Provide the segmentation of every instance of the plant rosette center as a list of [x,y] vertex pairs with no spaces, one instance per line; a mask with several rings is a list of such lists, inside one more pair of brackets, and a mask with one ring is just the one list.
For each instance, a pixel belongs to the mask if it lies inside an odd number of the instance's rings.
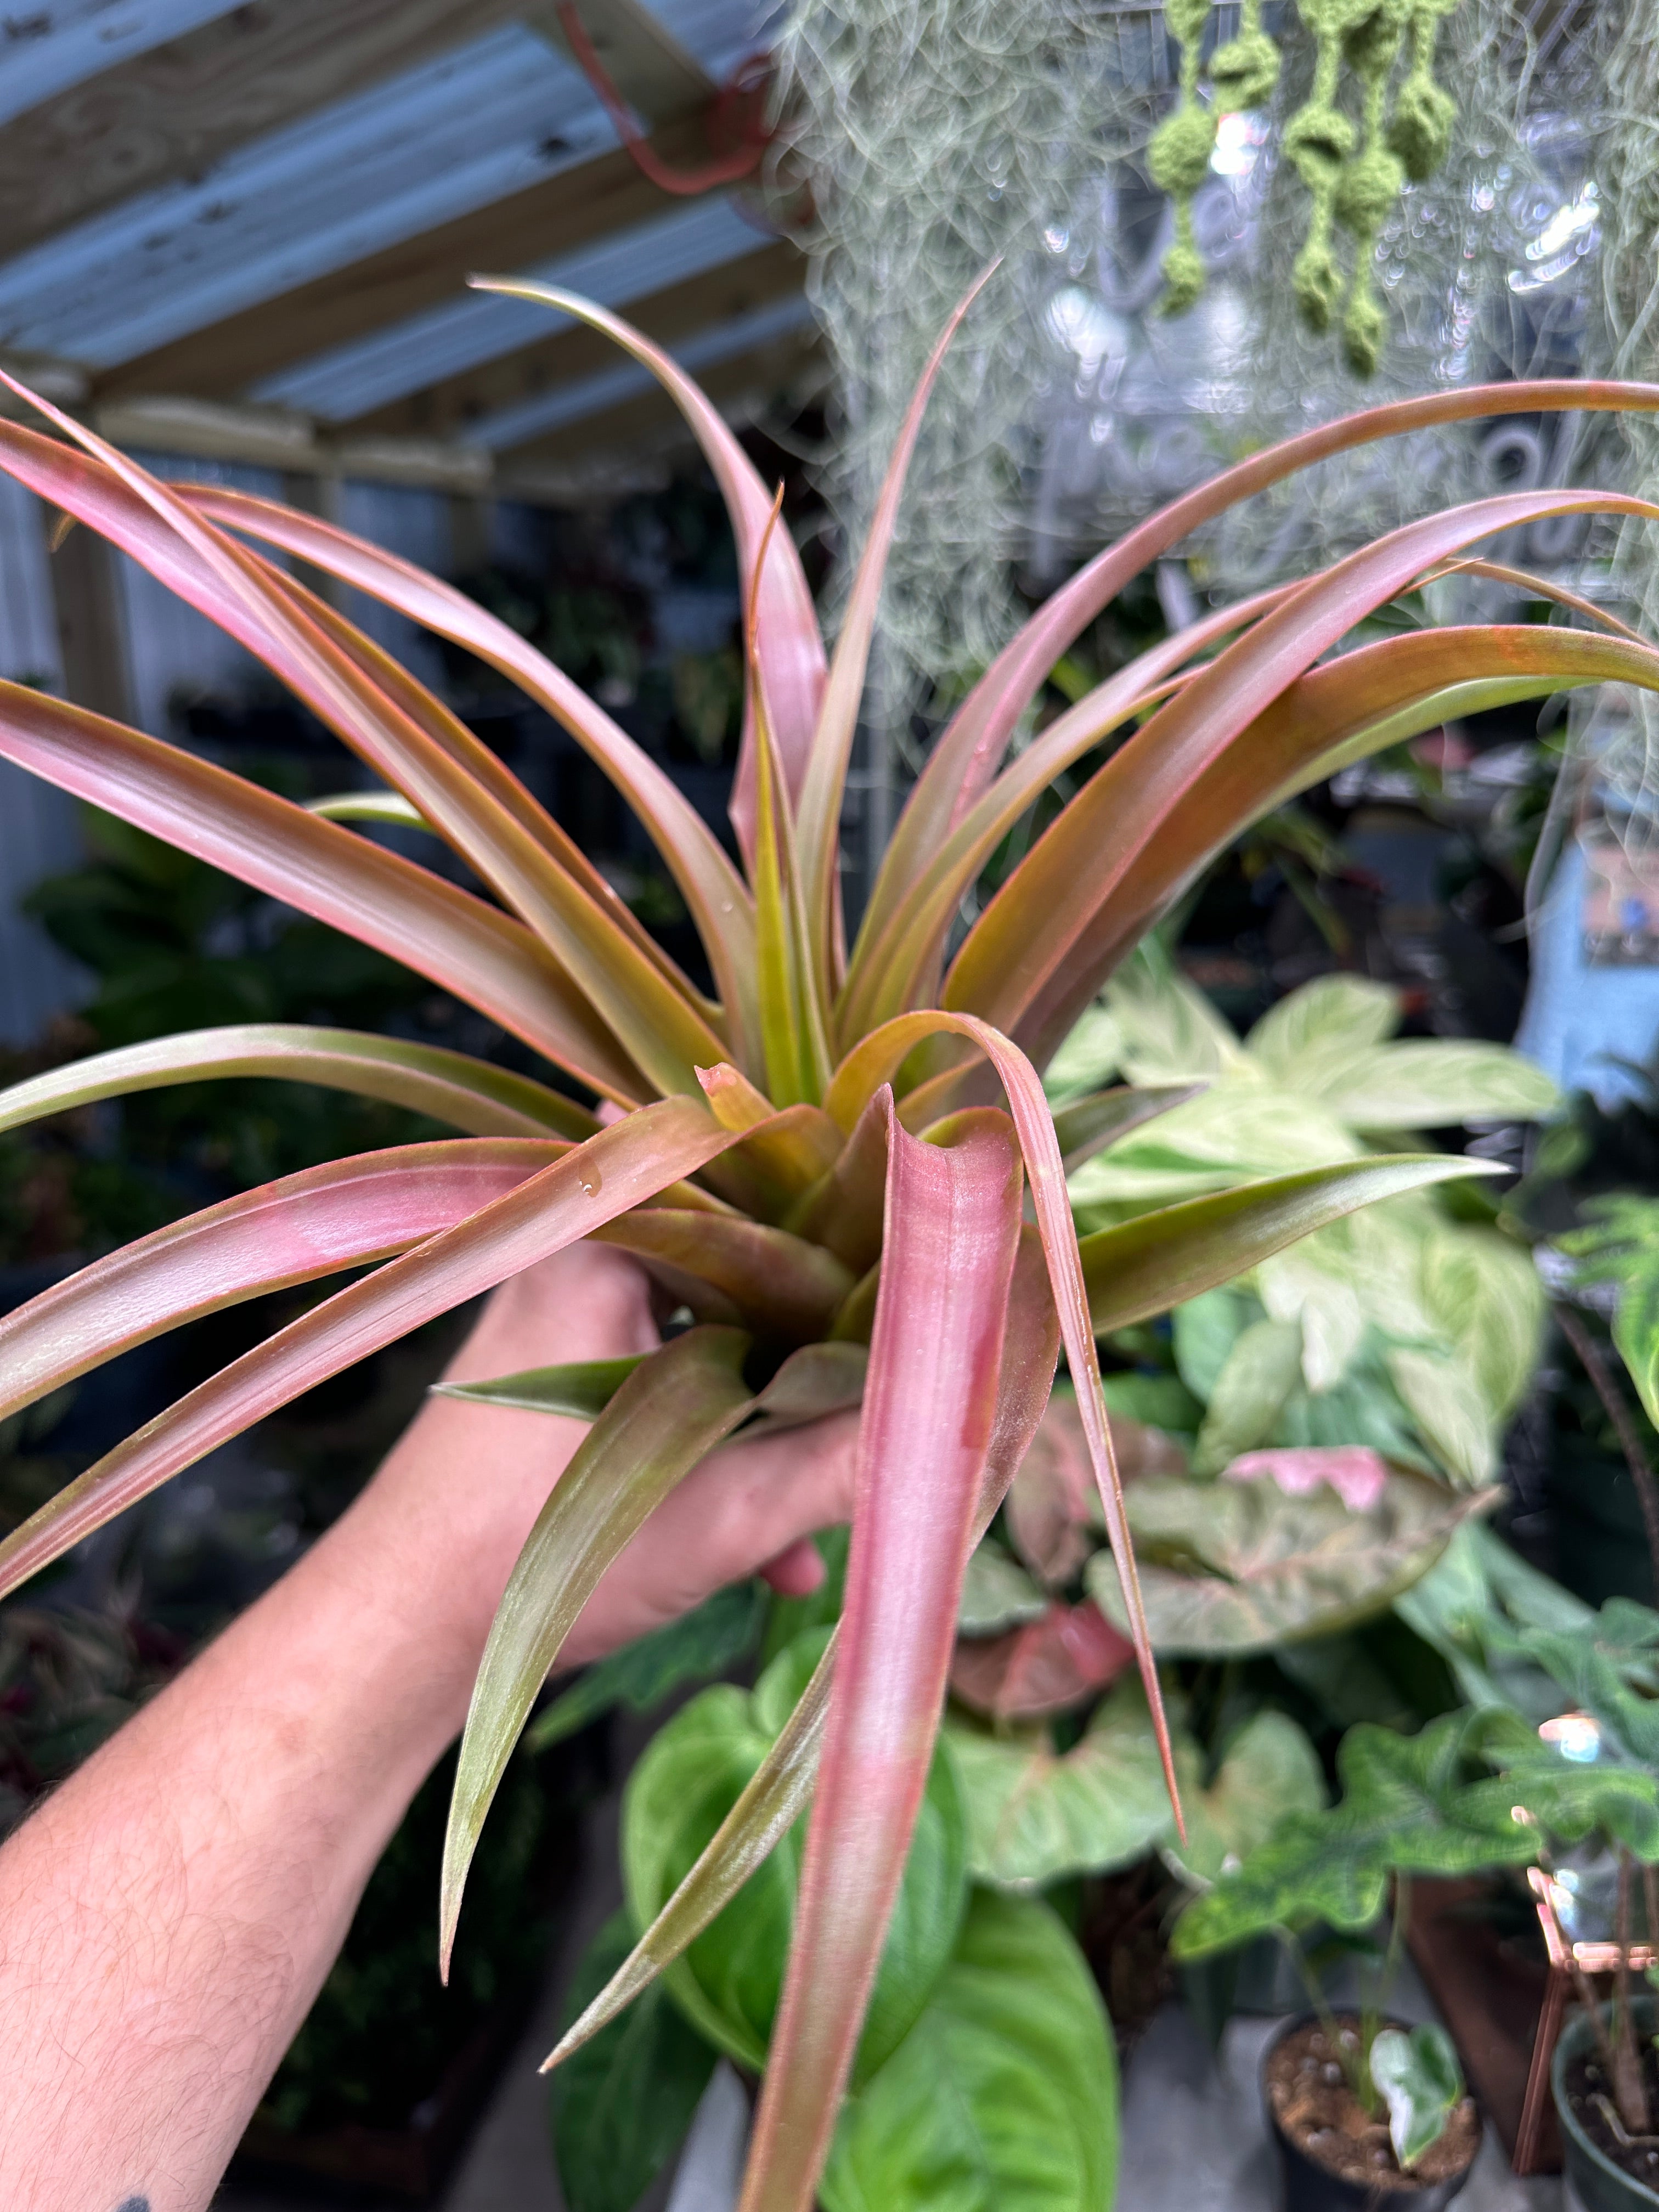
[[1334,2048],[1325,2027],[1317,2021],[1293,2022],[1271,2044],[1263,2063],[1263,2091],[1276,2130],[1306,2159],[1341,2181],[1400,2197],[1463,2175],[1475,2160],[1481,2140],[1481,2123],[1472,2098],[1459,2098],[1437,2137],[1407,2170],[1401,2167],[1391,2136],[1389,2108],[1379,2095],[1370,2111],[1351,2083],[1363,2034],[1358,2015],[1339,2013],[1333,2020],[1343,2047]]

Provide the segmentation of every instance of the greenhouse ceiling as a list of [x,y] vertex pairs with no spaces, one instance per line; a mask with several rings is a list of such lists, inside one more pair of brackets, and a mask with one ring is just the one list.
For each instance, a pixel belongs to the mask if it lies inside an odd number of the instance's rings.
[[597,334],[532,305],[466,291],[472,273],[534,275],[616,307],[668,347],[733,412],[804,386],[816,346],[798,248],[769,229],[732,172],[758,154],[752,58],[765,44],[756,0],[34,0],[0,17],[0,362],[124,444],[329,477],[349,475],[536,498],[618,482],[625,455],[660,451],[676,421],[652,380]]

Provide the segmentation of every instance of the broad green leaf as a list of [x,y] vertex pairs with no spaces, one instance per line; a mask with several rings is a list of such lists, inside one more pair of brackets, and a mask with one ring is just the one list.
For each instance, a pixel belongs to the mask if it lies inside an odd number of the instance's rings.
[[1479,1748],[1502,1771],[1501,1777],[1480,1786],[1495,1809],[1518,1802],[1553,1844],[1572,1845],[1595,1835],[1622,1844],[1645,1865],[1659,1862],[1659,1780],[1650,1770],[1598,1760],[1587,1765],[1565,1757],[1556,1746],[1544,1743],[1517,1716],[1492,1711],[1482,1715]]
[[1269,1175],[1356,1158],[1362,1147],[1336,1118],[1305,1099],[1257,1082],[1218,1082],[1080,1168],[1069,1181],[1075,1204],[1138,1209]]
[[1407,2032],[1390,2028],[1377,2033],[1370,2054],[1370,2077],[1389,2107],[1390,2135],[1398,2164],[1410,2172],[1438,2139],[1465,2092],[1455,2049],[1443,2027],[1426,2021]]
[[1101,1334],[1169,1310],[1248,1270],[1310,1231],[1376,1200],[1469,1174],[1492,1171],[1486,1163],[1432,1153],[1348,1161],[1224,1190],[1148,1213],[1081,1239],[1079,1248],[1095,1329]]
[[1261,1017],[1245,1039],[1245,1048],[1272,1084],[1284,1090],[1322,1098],[1331,1080],[1340,1078],[1356,1054],[1387,1042],[1400,1020],[1400,994],[1392,987],[1355,975],[1336,974],[1316,978],[1288,994]]
[[994,1735],[957,1720],[947,1724],[946,1739],[957,1773],[967,1822],[969,1866],[975,1879],[1015,1890],[1031,1890],[1072,1874],[1107,1871],[1133,1863],[1175,1832],[1156,1740],[1139,1684],[1123,1680],[1110,1692],[1077,1746],[1057,1755],[1046,1727],[1032,1727]]
[[1047,1600],[1028,1574],[994,1539],[986,1538],[971,1554],[964,1577],[957,1620],[958,1633],[969,1637],[985,1637],[1039,1618],[1047,1611]]
[[618,1704],[635,1712],[649,1711],[683,1683],[717,1676],[755,1652],[768,1612],[768,1593],[757,1581],[722,1589],[689,1613],[599,1660],[539,1714],[526,1732],[525,1747],[538,1754],[576,1732]]
[[980,1892],[972,1899],[953,1957],[909,2037],[843,2113],[819,2193],[825,2212],[1111,2212],[1119,2154],[1117,2072],[1111,2028],[1088,1966],[1055,1915],[1042,1903]]
[[1061,1103],[1099,1088],[1118,1073],[1123,1064],[1126,1039],[1115,1016],[1105,1003],[1098,1003],[1086,1009],[1052,1057],[1044,1073],[1045,1088],[1058,1109]]
[[[1185,1847],[1171,1837],[1164,1841],[1164,1856],[1191,1881],[1211,1884],[1267,1841],[1285,1815],[1321,1812],[1327,1799],[1319,1756],[1304,1731],[1285,1714],[1269,1708],[1259,1712],[1232,1738],[1210,1786],[1203,1788],[1200,1771],[1182,1775],[1182,1797],[1189,1834]],[[1189,1747],[1189,1764],[1196,1771],[1201,1764]]]
[[1543,1072],[1507,1047],[1469,1040],[1410,1040],[1378,1045],[1355,1053],[1319,1087],[1319,1102],[1350,1127],[1382,1131],[1431,1128],[1482,1120],[1536,1120],[1553,1111],[1560,1100],[1556,1085]]
[[1218,1474],[1235,1457],[1267,1441],[1273,1435],[1281,1411],[1300,1375],[1303,1352],[1303,1331],[1297,1323],[1266,1319],[1249,1327],[1237,1338],[1215,1379],[1194,1453],[1193,1471],[1200,1476]]
[[1572,1705],[1591,1713],[1609,1733],[1621,1754],[1641,1766],[1659,1771],[1659,1613],[1626,1598],[1614,1597],[1587,1623],[1576,1626],[1527,1626],[1517,1635],[1520,1650],[1540,1665],[1568,1694]]
[[[1197,1087],[1190,1084],[1157,1087],[1123,1086],[1073,1099],[1054,1109],[1054,1127],[1068,1176],[1097,1153],[1123,1140],[1132,1131],[1182,1105],[1196,1095]],[[1045,1084],[1052,1091],[1052,1068]]]
[[[555,2079],[550,2092],[553,2147],[563,2200],[569,2212],[635,2212],[636,2205],[680,2146],[716,2063],[716,2051],[689,2026],[664,1990],[648,1990],[625,2017],[614,2021],[580,2050]],[[633,1930],[625,1909],[612,1916],[589,1946],[573,1978],[569,2011],[576,2014],[604,1987],[632,1947]]]
[[[807,1638],[773,1662],[751,1697],[726,1685],[702,1692],[653,1739],[630,1779],[624,1803],[623,1853],[628,1897],[636,1925],[647,1927],[696,1860],[760,1767],[801,1686],[801,1673],[823,1648],[823,1634]],[[699,2032],[751,2070],[763,2066],[779,2003],[794,1917],[803,1838],[796,1828],[665,1972],[664,1982]],[[855,2078],[867,2080],[911,2028],[951,1952],[965,1899],[965,1849],[962,1814],[949,1765],[940,1758],[930,1774],[859,2049]]]
[[741,1369],[751,1340],[740,1330],[707,1327],[690,1329],[649,1356],[623,1384],[564,1469],[523,1547],[496,1613],[478,1669],[462,1741],[445,1844],[439,1954],[447,1970],[467,1871],[487,1811],[531,1706],[579,1614],[605,1571],[656,1506],[710,1449],[733,1430],[753,1402]]
[[1454,1480],[1473,1487],[1492,1480],[1498,1464],[1498,1441],[1486,1401],[1474,1375],[1461,1362],[1436,1352],[1402,1348],[1389,1352],[1386,1360],[1391,1380],[1431,1450]]
[[0,1092],[0,1131],[107,1097],[207,1079],[246,1076],[278,1077],[379,1098],[413,1109],[475,1136],[558,1136],[581,1141],[598,1127],[592,1115],[544,1085],[463,1054],[368,1033],[276,1023],[240,1024],[179,1034],[112,1050],[47,1071]]
[[589,1421],[597,1420],[623,1383],[637,1369],[645,1355],[630,1356],[545,1367],[484,1381],[465,1383],[441,1382],[432,1386],[433,1394]]
[[[1413,1476],[1395,1474],[1373,1511],[1352,1514],[1330,1488],[1289,1498],[1269,1480],[1209,1483],[1155,1476],[1131,1486],[1129,1515],[1155,1645],[1161,1654],[1215,1656],[1267,1650],[1280,1641],[1329,1634],[1386,1608],[1437,1559],[1460,1521],[1493,1503],[1492,1496],[1459,1496]],[[1098,1556],[1085,1572],[1089,1590],[1113,1625],[1122,1628],[1108,1563]]]
[[1122,1041],[1121,1066],[1132,1084],[1167,1084],[1227,1076],[1249,1078],[1253,1072],[1235,1033],[1206,997],[1182,974],[1156,939],[1148,939],[1113,979],[1104,999]]
[[[1332,1389],[1344,1379],[1364,1338],[1367,1316],[1355,1285],[1331,1266],[1331,1257],[1317,1235],[1271,1258],[1257,1271],[1256,1284],[1262,1303],[1275,1323],[1295,1328],[1298,1367],[1308,1390],[1316,1394]],[[1334,1244],[1342,1241],[1330,1231],[1322,1233]]]

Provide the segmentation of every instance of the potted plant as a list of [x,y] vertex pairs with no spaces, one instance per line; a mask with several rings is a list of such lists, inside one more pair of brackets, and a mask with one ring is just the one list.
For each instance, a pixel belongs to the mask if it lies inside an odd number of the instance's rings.
[[[742,869],[642,750],[540,653],[456,592],[319,519],[221,487],[166,485],[51,403],[24,393],[55,435],[0,422],[0,465],[82,525],[97,529],[247,647],[388,787],[367,805],[447,842],[488,896],[384,848],[349,825],[362,797],[319,815],[207,762],[22,686],[0,685],[0,755],[401,960],[517,1036],[554,1078],[622,1109],[607,1127],[552,1084],[421,1044],[289,1024],[239,1024],[125,1047],[5,1093],[0,1125],[131,1090],[219,1074],[284,1075],[420,1108],[465,1133],[287,1176],[102,1259],[9,1316],[0,1346],[0,1416],[195,1311],[374,1261],[376,1265],[146,1425],[32,1516],[0,1547],[0,1595],[227,1437],[423,1322],[589,1234],[638,1253],[696,1320],[630,1371],[547,1382],[594,1424],[526,1543],[482,1665],[458,1770],[441,1904],[446,1958],[471,1857],[513,1744],[586,1596],[659,1498],[738,1425],[863,1398],[861,1472],[841,1632],[731,1814],[581,2026],[586,2036],[678,1955],[812,1800],[800,1905],[744,2194],[751,2209],[811,2201],[854,2059],[939,1722],[965,1565],[1042,1413],[1063,1343],[1166,1778],[1174,1768],[1101,1393],[1096,1336],[1168,1309],[1363,1204],[1474,1168],[1447,1155],[1343,1160],[1169,1207],[1079,1243],[1039,1071],[1120,960],[1239,828],[1340,764],[1480,703],[1614,678],[1659,690],[1659,650],[1624,635],[1539,625],[1415,630],[1333,652],[1372,615],[1476,540],[1561,513],[1648,514],[1639,501],[1559,489],[1510,493],[1405,526],[1302,585],[1211,613],[1099,685],[1003,764],[1058,655],[1128,579],[1210,518],[1322,456],[1431,422],[1559,408],[1659,407],[1659,389],[1575,380],[1436,394],[1305,432],[1172,502],[1058,591],[963,699],[911,794],[850,944],[837,891],[840,816],[885,561],[929,383],[917,392],[829,659],[795,550],[737,439],[676,364],[605,309],[517,279],[497,284],[602,328],[657,374],[685,412],[732,510],[746,603],[747,702],[732,811]],[[665,955],[572,841],[450,710],[268,551],[338,576],[507,672],[602,765],[645,823],[703,942],[712,995]],[[990,857],[1060,776],[1106,752],[952,948],[952,932]],[[1123,1099],[1066,1109],[1081,1130],[1125,1109]]]
[[[1176,1926],[1171,1946],[1177,1958],[1197,1961],[1272,1931],[1285,1944],[1310,1993],[1313,2012],[1282,2027],[1263,2058],[1263,2094],[1291,2211],[1377,2202],[1444,2205],[1466,2183],[1481,2136],[1449,2039],[1437,2027],[1407,2029],[1385,2019],[1389,1985],[1402,1950],[1413,1875],[1459,1875],[1534,1861],[1556,1839],[1577,1841],[1599,1829],[1649,1856],[1659,1856],[1659,1787],[1648,1773],[1578,1765],[1513,1714],[1495,1709],[1446,1714],[1410,1739],[1366,1723],[1348,1731],[1338,1757],[1343,1797],[1328,1811],[1291,1815],[1267,1842],[1188,1905]],[[1310,1965],[1302,1938],[1313,1927],[1370,1938],[1382,1968],[1362,2006],[1351,2012],[1334,2011]],[[1392,1891],[1392,1917],[1386,1945],[1375,1942]]]

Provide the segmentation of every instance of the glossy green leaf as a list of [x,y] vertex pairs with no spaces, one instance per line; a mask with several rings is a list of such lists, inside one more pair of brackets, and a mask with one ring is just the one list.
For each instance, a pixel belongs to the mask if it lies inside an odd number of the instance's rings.
[[[647,1926],[699,1856],[759,1768],[825,1639],[820,1632],[775,1660],[752,1697],[725,1685],[705,1692],[655,1735],[630,1778],[624,1804],[623,1854],[629,1899],[636,1925]],[[763,2066],[779,2004],[795,1914],[803,1839],[796,1830],[664,1975],[665,1984],[699,2032],[751,2070]],[[867,2079],[908,2033],[951,1952],[965,1899],[964,1844],[954,1779],[941,1759],[928,1781],[859,2049],[857,2079]]]
[[1437,2022],[1425,2022],[1407,2032],[1390,2028],[1379,2031],[1372,2043],[1369,2059],[1372,2081],[1387,2104],[1391,2139],[1399,2166],[1410,2172],[1443,2134],[1446,2124],[1464,2095],[1464,2083],[1455,2046],[1444,2028]]
[[1117,2074],[1111,2027],[1086,1962],[1054,1912],[1039,1902],[980,1892],[973,1898],[952,1960],[909,2038],[843,2114],[820,2191],[824,2212],[1111,2212],[1119,2148]]
[[[681,2145],[716,2063],[716,2051],[689,2026],[664,1990],[648,1990],[625,2019],[615,2021],[586,2045],[555,2080],[551,2090],[552,2146],[567,2212],[635,2212],[636,2205]],[[607,1921],[584,1954],[572,1981],[570,2010],[578,2014],[608,1980],[632,1946],[633,1929],[624,1909]]]
[[969,1867],[975,1880],[1025,1891],[1080,1872],[1104,1872],[1133,1863],[1175,1833],[1155,1733],[1139,1682],[1122,1680],[1109,1693],[1075,1747],[1056,1754],[1048,1729],[1039,1724],[993,1735],[954,1719],[945,1731],[967,1816]]
[[432,1394],[589,1421],[598,1419],[623,1383],[640,1366],[645,1355],[630,1355],[614,1358],[544,1367],[493,1379],[465,1383],[441,1382],[432,1386]]
[[1446,1660],[1462,1698],[1472,1706],[1513,1707],[1534,1725],[1560,1712],[1565,1695],[1540,1665],[1523,1656],[1522,1639],[1533,1629],[1576,1638],[1594,1621],[1593,1609],[1527,1563],[1479,1519],[1462,1523],[1437,1562],[1394,1606],[1401,1619]]
[[[523,1739],[527,1751],[538,1754],[587,1726],[594,1719],[620,1705],[635,1712],[648,1712],[683,1684],[719,1675],[753,1654],[758,1645],[768,1613],[768,1595],[763,1583],[752,1581],[720,1590],[687,1613],[614,1652],[587,1668],[574,1685],[550,1703],[530,1724]],[[631,1938],[612,1963],[614,1969],[631,1946]]]
[[1003,1630],[1042,1618],[1048,1602],[1023,1568],[992,1539],[987,1538],[971,1553],[964,1577],[957,1621],[958,1633],[969,1637],[990,1637]]
[[1620,1297],[1613,1328],[1613,1340],[1630,1372],[1650,1420],[1659,1426],[1659,1201],[1623,1193],[1591,1200],[1584,1208],[1584,1225],[1559,1240],[1562,1249],[1577,1260],[1580,1281],[1617,1285]]
[[446,1843],[441,1909],[440,1956],[447,1973],[466,1873],[485,1815],[526,1719],[567,1635],[604,1574],[658,1504],[709,1450],[736,1427],[753,1401],[741,1370],[751,1340],[737,1329],[691,1328],[648,1356],[618,1389],[562,1473],[524,1545],[496,1613],[474,1686],[457,1769]]
[[[1289,1497],[1269,1479],[1202,1483],[1170,1476],[1147,1478],[1128,1492],[1130,1525],[1139,1555],[1147,1616],[1160,1654],[1219,1656],[1269,1649],[1279,1642],[1329,1634],[1384,1609],[1434,1563],[1462,1519],[1493,1504],[1496,1493],[1461,1497],[1415,1476],[1394,1474],[1380,1503],[1367,1513],[1352,1513],[1329,1487]],[[1122,1632],[1121,1603],[1109,1560],[1098,1556],[1087,1571],[1088,1588],[1109,1620]]]
[[1186,1201],[1085,1237],[1079,1246],[1095,1330],[1100,1334],[1150,1318],[1244,1272],[1310,1231],[1377,1200],[1459,1176],[1497,1171],[1489,1164],[1452,1156],[1431,1154],[1370,1158],[1291,1174]]
[[[1200,1771],[1183,1778],[1183,1803],[1188,1813],[1188,1838],[1184,1846],[1170,1838],[1164,1845],[1165,1857],[1195,1884],[1212,1883],[1267,1842],[1286,1815],[1322,1812],[1326,1802],[1323,1772],[1317,1753],[1304,1731],[1285,1713],[1269,1708],[1258,1712],[1231,1739],[1212,1782],[1204,1787]],[[1193,1766],[1202,1770],[1194,1748],[1188,1752]]]
[[476,1136],[562,1136],[580,1141],[595,1132],[595,1120],[573,1102],[538,1083],[460,1053],[366,1033],[275,1023],[240,1024],[179,1034],[115,1049],[54,1068],[0,1091],[0,1131],[111,1097],[201,1079],[246,1076],[278,1077],[376,1097],[422,1112]]

